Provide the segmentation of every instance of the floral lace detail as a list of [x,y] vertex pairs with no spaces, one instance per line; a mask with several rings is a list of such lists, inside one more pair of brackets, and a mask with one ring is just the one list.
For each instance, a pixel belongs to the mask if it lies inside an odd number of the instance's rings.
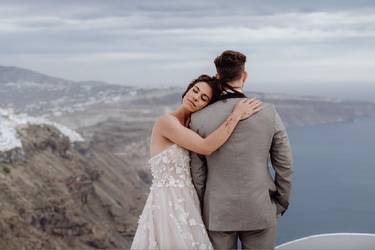
[[192,249],[213,249],[207,245],[203,243],[196,241],[192,232],[192,230],[186,230],[186,228],[195,228],[194,231],[199,233],[203,235],[207,235],[207,233],[204,225],[201,220],[199,224],[194,217],[189,213],[185,207],[186,202],[190,202],[182,198],[178,198],[173,204],[170,200],[169,205],[174,212],[169,214],[170,219],[175,222],[175,224],[179,233],[185,241],[191,242]]
[[138,226],[131,249],[213,249],[209,239],[201,217],[199,200],[193,185],[190,173],[190,159],[188,151],[175,144],[150,159],[149,162],[153,178],[153,183],[151,186],[149,195],[142,213],[138,222]]
[[191,178],[190,171],[190,159],[189,152],[175,144],[174,144],[153,157],[148,161],[150,165],[153,178],[153,184],[157,187],[163,187],[194,188]]

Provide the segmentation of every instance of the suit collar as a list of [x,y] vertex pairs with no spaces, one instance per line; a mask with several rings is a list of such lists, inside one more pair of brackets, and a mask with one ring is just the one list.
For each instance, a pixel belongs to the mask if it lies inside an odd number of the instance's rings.
[[217,101],[233,98],[242,98],[246,97],[246,95],[242,93],[236,92],[229,92],[222,94],[218,99]]

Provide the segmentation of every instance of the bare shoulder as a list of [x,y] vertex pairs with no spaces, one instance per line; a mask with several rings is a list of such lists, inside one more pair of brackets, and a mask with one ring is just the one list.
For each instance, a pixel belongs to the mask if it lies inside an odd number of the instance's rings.
[[176,126],[178,122],[177,118],[174,116],[170,114],[165,114],[157,119],[154,126],[156,128],[162,129],[169,128],[172,126]]

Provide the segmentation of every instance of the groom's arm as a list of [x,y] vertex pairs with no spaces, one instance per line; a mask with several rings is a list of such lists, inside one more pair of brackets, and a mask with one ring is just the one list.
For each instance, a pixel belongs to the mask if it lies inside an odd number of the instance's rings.
[[279,115],[275,108],[274,113],[274,134],[270,151],[270,157],[272,165],[275,171],[275,183],[277,190],[273,197],[275,199],[277,207],[277,214],[283,215],[287,209],[289,205],[289,201],[290,197],[292,184],[293,164],[293,160],[292,153],[287,133],[284,125]]
[[[190,152],[191,161],[190,162],[190,166],[192,179],[193,183],[198,195],[200,202],[201,206],[203,204],[203,200],[205,189],[207,173],[207,162],[205,156],[198,154],[194,152]],[[195,118],[193,113],[190,125],[190,128],[199,134],[204,137],[205,135],[201,134],[198,128],[196,116]]]

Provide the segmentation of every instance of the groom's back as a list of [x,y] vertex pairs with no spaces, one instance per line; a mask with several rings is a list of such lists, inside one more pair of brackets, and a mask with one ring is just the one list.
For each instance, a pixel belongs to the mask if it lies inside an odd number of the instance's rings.
[[[269,195],[277,190],[268,167],[268,161],[273,138],[275,131],[275,121],[276,113],[274,105],[265,103],[262,110],[249,118],[239,122],[233,133],[224,145],[212,154],[204,159],[207,163],[207,176],[205,186],[203,215],[207,228],[212,231],[235,231],[259,229],[274,225],[276,216],[276,208]],[[192,115],[191,128],[204,137],[208,135],[224,122],[232,111],[234,106],[240,99],[236,97],[220,101]],[[199,186],[199,174],[202,158],[192,153],[192,160],[191,164],[194,183]]]

